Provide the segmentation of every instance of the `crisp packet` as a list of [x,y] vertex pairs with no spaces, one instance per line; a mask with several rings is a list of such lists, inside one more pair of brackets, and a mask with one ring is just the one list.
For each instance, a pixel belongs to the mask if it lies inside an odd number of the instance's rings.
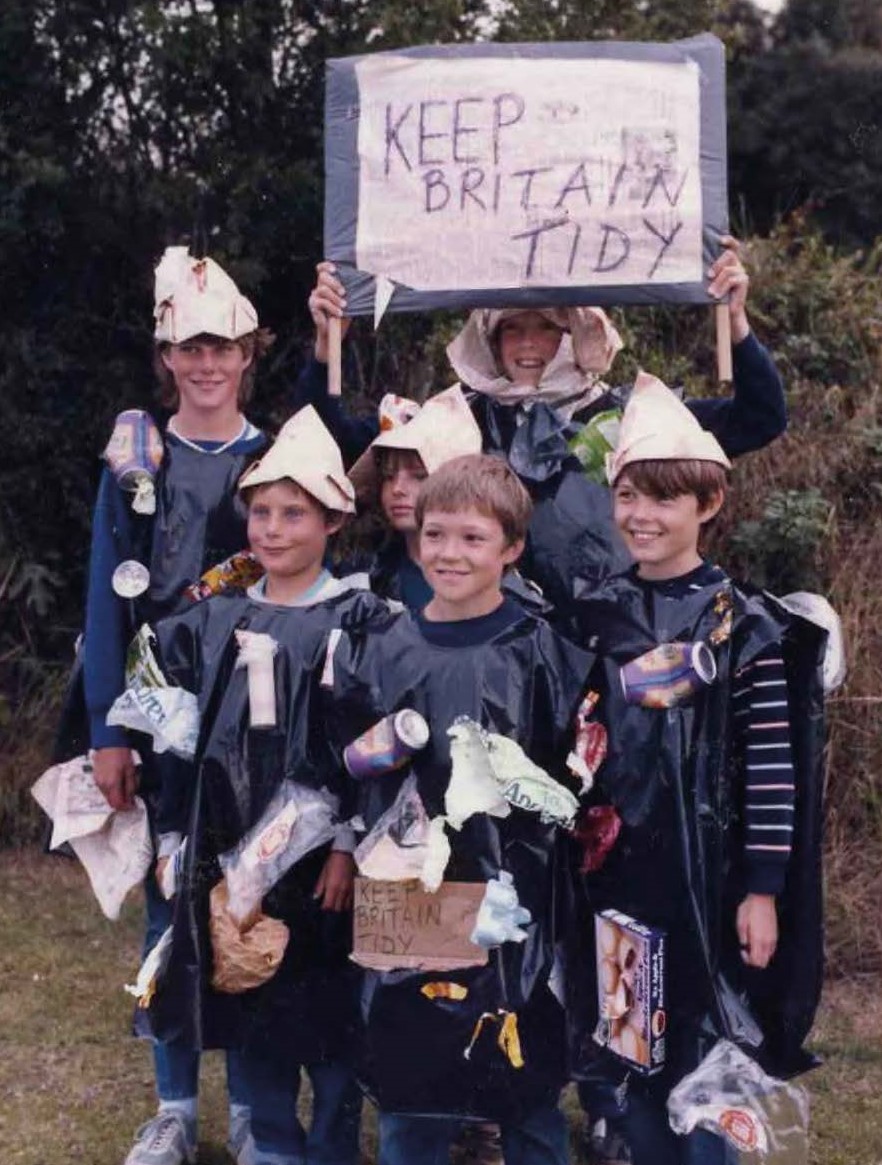
[[607,484],[605,469],[606,455],[614,449],[617,443],[622,413],[617,409],[609,409],[596,414],[589,420],[569,442],[570,451],[575,455],[581,464],[586,476],[591,480],[603,485]]
[[155,637],[146,623],[131,641],[126,660],[126,689],[114,702],[105,718],[108,725],[123,727],[151,735],[156,753],[168,751],[186,760],[192,759],[195,753],[200,726],[197,696],[185,689],[167,684],[152,649]]
[[184,592],[184,597],[193,602],[198,602],[229,589],[246,589],[256,583],[264,574],[264,569],[252,552],[245,550],[236,553],[205,571],[197,582],[190,585]]
[[735,1044],[723,1039],[717,1042],[698,1067],[678,1083],[670,1094],[667,1103],[670,1125],[677,1134],[686,1135],[699,1126],[723,1138],[744,1164],[762,1162],[766,1165],[803,1165],[808,1159],[808,1130],[809,1104],[807,1092],[800,1086],[771,1077]]
[[262,899],[295,863],[307,853],[331,840],[335,831],[336,798],[325,790],[316,790],[285,779],[280,786],[257,823],[243,837],[236,846],[219,857],[229,896],[228,911],[242,931],[256,920]]

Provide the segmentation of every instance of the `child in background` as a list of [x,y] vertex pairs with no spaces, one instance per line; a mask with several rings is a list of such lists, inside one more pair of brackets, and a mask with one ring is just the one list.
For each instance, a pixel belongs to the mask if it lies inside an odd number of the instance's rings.
[[[349,962],[352,890],[352,832],[346,827],[341,778],[321,725],[318,685],[329,637],[339,628],[386,622],[386,604],[365,592],[366,577],[335,579],[323,566],[329,538],[356,507],[337,447],[311,408],[288,421],[270,451],[240,479],[239,490],[248,510],[248,542],[266,574],[244,594],[222,593],[156,625],[157,658],[167,683],[196,695],[200,717],[199,744],[193,763],[163,759],[162,842],[171,849],[187,833],[186,873],[176,906],[170,958],[149,1011],[156,1030],[195,1046],[236,1048],[251,1101],[251,1142],[242,1158],[250,1165],[301,1165],[305,1160],[357,1165],[361,1098],[350,1063],[355,1007],[354,969]],[[288,931],[283,954],[258,982],[228,984],[218,979],[249,941],[249,933],[277,932],[280,922]],[[258,647],[269,652],[268,716],[259,722],[253,677]],[[307,1132],[297,1118],[301,1068],[307,1069],[313,1088],[312,1118]],[[259,880],[279,848],[296,845],[299,856],[277,879]],[[220,884],[228,891],[229,910],[218,897]]]
[[[443,884],[471,882],[513,892],[524,933],[487,938],[486,961],[452,970],[443,960],[436,970],[366,970],[361,1009],[365,1030],[364,1084],[380,1110],[379,1165],[426,1165],[444,1160],[463,1119],[499,1121],[504,1159],[512,1165],[561,1165],[568,1160],[566,1124],[556,1104],[567,1073],[563,1010],[558,989],[558,950],[566,924],[568,879],[557,835],[577,801],[566,785],[564,761],[591,658],[559,637],[548,625],[502,594],[502,576],[520,554],[529,519],[531,501],[513,471],[499,459],[476,455],[450,460],[425,480],[416,505],[420,561],[434,596],[418,616],[402,612],[383,630],[345,633],[326,664],[338,740],[342,745],[382,717],[409,707],[428,722],[429,743],[411,759],[412,783],[401,769],[363,781],[362,816],[370,839],[387,830],[372,865],[363,841],[356,856],[375,878],[396,878],[424,825],[442,851],[450,845]],[[524,753],[504,766],[512,778],[520,765],[531,772],[548,803],[559,803],[557,814],[541,812],[537,798],[480,808],[468,807],[481,786],[472,765],[486,742]]]
[[[483,450],[505,455],[530,493],[534,509],[521,571],[539,586],[565,622],[571,617],[574,594],[627,564],[627,557],[615,530],[604,483],[587,479],[581,463],[571,451],[586,427],[620,411],[623,391],[610,389],[603,381],[622,342],[604,312],[595,308],[547,308],[474,311],[447,351],[482,433]],[[721,239],[723,250],[709,270],[708,293],[728,300],[733,342],[733,396],[687,402],[703,426],[715,434],[730,458],[765,446],[786,428],[786,407],[781,380],[767,352],[752,334],[746,308],[749,278],[738,257],[738,243],[729,237]],[[316,329],[315,359],[306,364],[295,390],[294,407],[312,402],[352,459],[370,440],[372,418],[350,418],[341,400],[327,395],[327,321],[345,310],[345,292],[332,264],[323,261],[309,303]]]
[[[268,440],[242,413],[253,392],[255,365],[271,338],[259,328],[255,309],[211,258],[195,259],[182,247],[168,248],[156,271],[155,358],[162,406],[174,410],[162,440],[162,461],[154,484],[155,514],[139,513],[109,467],[103,471],[95,506],[86,605],[83,671],[96,781],[113,809],[129,809],[137,785],[151,812],[158,784],[152,756],[142,741],[136,743],[143,763],[138,784],[129,732],[106,723],[107,712],[125,687],[125,650],[137,626],[187,605],[185,591],[207,569],[245,546],[245,516],[235,503],[235,485],[245,466],[265,448]],[[159,1112],[140,1129],[125,1165],[179,1165],[195,1155],[199,1057],[190,1048],[155,1042],[154,1056]],[[228,1063],[231,1150],[237,1154],[248,1135],[247,1099],[233,1058]],[[147,924],[145,955],[170,923],[170,908],[160,895],[151,874],[145,882]],[[132,593],[115,572],[123,563],[139,562],[144,579]]]
[[699,535],[723,505],[730,462],[717,441],[661,382],[641,372],[625,411],[617,446],[608,463],[616,524],[636,565],[608,582],[579,606],[582,641],[598,651],[596,729],[608,733],[608,747],[591,796],[591,805],[613,810],[621,828],[610,850],[590,854],[584,883],[591,912],[612,908],[666,933],[664,1057],[662,1069],[651,1075],[641,1024],[630,1030],[627,994],[598,1008],[595,969],[605,991],[610,968],[593,949],[593,919],[582,924],[590,953],[570,963],[577,1066],[592,1082],[582,1092],[593,1114],[605,1116],[626,1139],[634,1165],[709,1165],[731,1159],[723,1138],[703,1130],[678,1138],[668,1126],[665,1102],[673,1085],[697,1066],[716,1039],[735,1039],[770,1069],[790,1073],[800,1064],[800,1046],[811,1025],[821,983],[821,946],[818,632],[770,599],[739,587],[699,553]]

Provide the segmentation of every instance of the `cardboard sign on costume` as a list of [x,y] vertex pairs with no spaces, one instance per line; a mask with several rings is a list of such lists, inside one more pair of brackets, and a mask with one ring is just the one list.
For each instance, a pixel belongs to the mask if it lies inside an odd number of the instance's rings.
[[443,883],[436,893],[426,893],[416,881],[389,881],[356,877],[354,896],[354,937],[352,959],[361,966],[377,970],[410,969],[448,971],[487,964],[488,952],[470,940],[486,888],[484,883]]
[[330,60],[327,65],[325,246],[346,284],[349,311],[420,310],[438,307],[534,305],[552,303],[709,302],[702,276],[727,225],[724,57],[722,44],[710,34],[671,44],[587,43],[436,46]]

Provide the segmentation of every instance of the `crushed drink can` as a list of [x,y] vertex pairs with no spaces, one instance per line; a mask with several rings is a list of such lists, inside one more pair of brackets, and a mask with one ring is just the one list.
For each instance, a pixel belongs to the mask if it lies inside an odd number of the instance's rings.
[[672,642],[659,645],[623,666],[620,673],[623,692],[628,703],[649,708],[670,708],[690,700],[700,689],[714,682],[717,673],[715,657],[709,647],[703,642]]
[[350,775],[358,779],[390,772],[401,767],[417,752],[424,748],[429,738],[429,727],[423,716],[413,709],[404,709],[381,719],[344,749],[343,757],[345,766]]
[[151,416],[143,410],[129,409],[118,414],[110,439],[103,453],[103,457],[121,488],[135,494],[131,506],[136,513],[151,514],[155,512],[154,480],[162,461],[164,450],[161,435]]

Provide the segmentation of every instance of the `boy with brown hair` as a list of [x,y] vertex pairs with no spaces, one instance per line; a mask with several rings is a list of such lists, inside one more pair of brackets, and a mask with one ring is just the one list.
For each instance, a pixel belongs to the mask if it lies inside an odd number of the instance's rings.
[[811,1025],[821,983],[819,723],[822,712],[819,678],[820,633],[770,598],[736,585],[698,551],[701,532],[723,506],[729,461],[718,443],[658,379],[641,372],[626,409],[616,450],[607,457],[616,523],[635,565],[585,600],[579,613],[582,639],[597,650],[595,731],[608,733],[608,747],[591,795],[591,808],[613,815],[618,825],[609,847],[586,855],[585,889],[591,912],[614,910],[665,934],[664,1013],[652,1056],[639,1000],[605,993],[618,975],[607,950],[594,950],[594,926],[589,917],[582,928],[590,951],[570,967],[577,1072],[595,1082],[581,1093],[595,1116],[604,1116],[625,1135],[635,1165],[709,1165],[729,1159],[723,1138],[703,1129],[679,1138],[669,1129],[664,1102],[674,1084],[698,1065],[717,1039],[735,1040],[768,1068],[789,1074],[806,1063],[800,1047]]
[[[433,855],[425,884],[440,896],[466,882],[486,907],[500,892],[509,902],[508,924],[499,930],[476,923],[466,961],[400,958],[366,971],[362,999],[364,1085],[380,1109],[380,1165],[427,1165],[444,1159],[463,1119],[499,1121],[505,1160],[526,1165],[562,1165],[567,1159],[567,1132],[556,1102],[567,1072],[558,955],[567,902],[557,834],[577,807],[564,774],[574,717],[591,659],[501,592],[502,574],[521,552],[531,510],[530,498],[513,471],[500,459],[475,454],[449,461],[424,482],[416,506],[420,561],[434,596],[420,614],[400,613],[383,632],[344,633],[327,662],[338,742],[343,745],[379,719],[409,707],[429,725],[428,744],[410,760],[410,770],[395,769],[361,783],[361,815],[368,834],[355,853],[366,886],[400,878],[421,845]],[[520,775],[522,796],[510,786]]]
[[[155,271],[154,358],[163,406],[174,410],[162,436],[145,413],[119,443],[129,453],[124,469],[141,480],[142,489],[133,495],[109,463],[103,472],[94,509],[83,654],[83,678],[96,783],[113,809],[129,809],[137,786],[152,815],[159,782],[153,757],[143,740],[106,721],[110,707],[124,690],[126,649],[137,626],[190,605],[185,592],[207,570],[246,545],[244,512],[236,500],[236,483],[244,468],[267,447],[267,438],[242,412],[252,393],[256,363],[272,338],[259,327],[257,312],[226,272],[213,259],[190,256],[186,247],[168,247]],[[199,1056],[192,1049],[158,1041],[153,1048],[159,1111],[139,1129],[125,1165],[179,1165],[195,1155]],[[247,1098],[233,1058],[227,1062],[230,1099],[230,1147],[237,1155],[248,1135]],[[170,923],[171,912],[150,874],[144,883],[147,908],[146,954]],[[140,775],[135,772],[133,744],[142,756]],[[143,496],[143,483],[152,476],[147,499]]]

